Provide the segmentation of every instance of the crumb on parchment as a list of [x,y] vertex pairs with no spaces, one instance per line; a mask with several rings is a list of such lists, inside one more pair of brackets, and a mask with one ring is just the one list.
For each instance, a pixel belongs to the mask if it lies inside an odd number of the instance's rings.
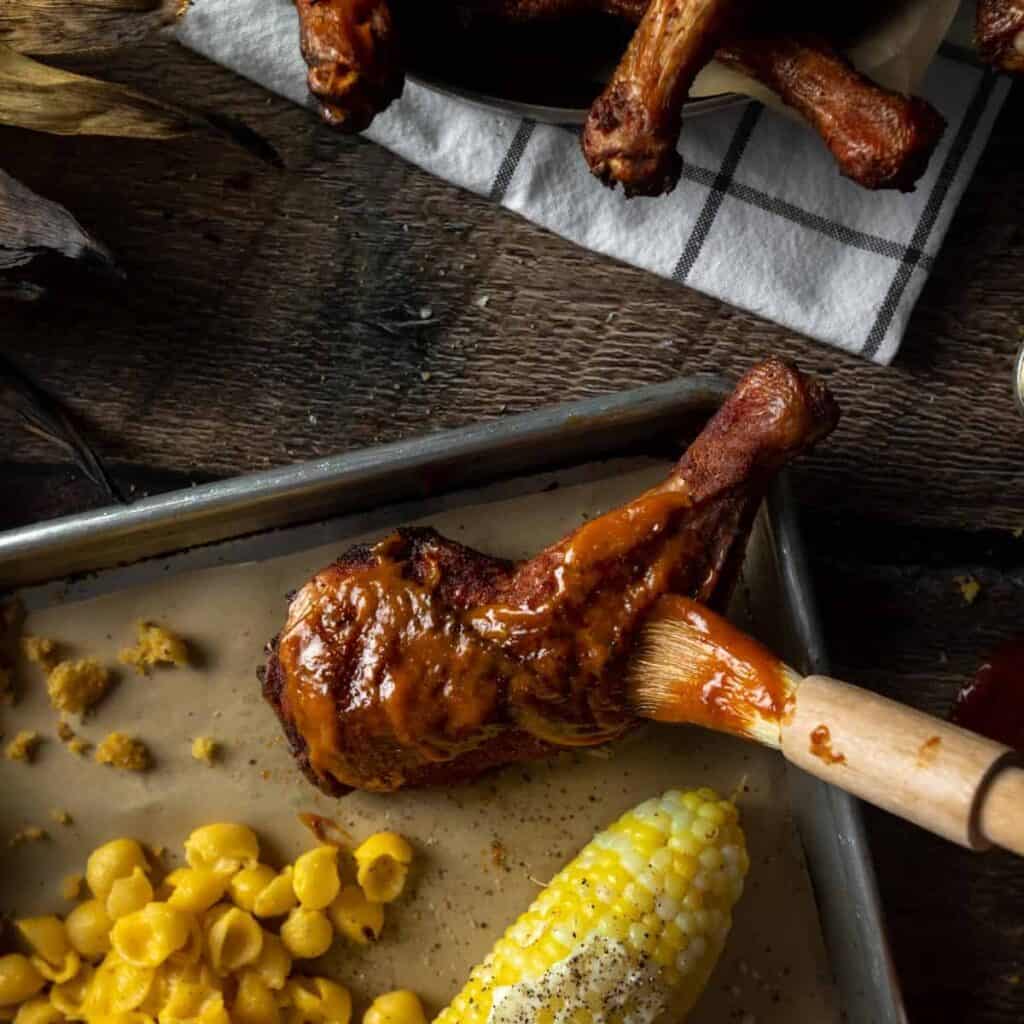
[[84,658],[73,661],[61,661],[50,670],[47,679],[47,688],[52,706],[58,711],[81,714],[102,698],[109,689],[112,679],[110,671],[93,658]]
[[27,825],[17,830],[10,840],[9,845],[14,846],[24,843],[44,840],[49,838],[48,834],[45,829],[31,825]]
[[959,575],[954,577],[954,581],[958,586],[964,602],[968,606],[973,604],[977,598],[981,590],[981,585],[977,579],[971,575]]
[[61,742],[73,753],[79,756],[84,756],[92,747],[91,743],[77,736],[69,724],[62,719],[58,724],[57,729],[57,735]]
[[150,766],[150,756],[147,748],[143,742],[132,738],[123,733],[114,731],[107,735],[96,748],[95,759],[98,763],[112,766],[121,770],[137,772],[146,771]]
[[4,752],[8,760],[30,763],[34,760],[37,749],[43,739],[38,732],[31,730],[21,730],[7,745]]
[[52,668],[58,661],[57,653],[59,645],[53,638],[27,634],[21,636],[21,649],[26,659],[33,664],[37,664],[47,669]]
[[68,901],[74,901],[80,898],[84,879],[81,874],[69,874],[62,879],[61,884],[61,894],[63,898]]
[[119,660],[144,675],[148,675],[150,668],[157,665],[172,665],[180,667],[188,665],[189,661],[187,644],[182,638],[168,629],[150,621],[139,621],[136,626],[137,642],[135,646],[122,649],[119,654]]
[[72,818],[70,814],[66,809],[54,808],[50,812],[51,819],[56,823],[64,826],[68,826],[72,824]]
[[191,747],[191,753],[193,758],[199,761],[202,761],[209,765],[213,765],[218,758],[220,750],[219,744],[210,737],[202,736],[194,738]]

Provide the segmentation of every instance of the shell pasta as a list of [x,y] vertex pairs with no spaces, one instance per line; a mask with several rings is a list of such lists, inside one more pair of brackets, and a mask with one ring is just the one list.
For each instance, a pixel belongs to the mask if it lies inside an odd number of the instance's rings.
[[[364,946],[379,937],[384,923],[381,895],[397,896],[412,860],[412,849],[404,839],[389,832],[370,837],[344,872],[335,846],[319,845],[279,870],[261,861],[258,837],[246,825],[218,823],[198,827],[184,843],[187,866],[162,874],[134,838],[116,838],[94,849],[83,872],[89,892],[63,919],[55,915],[25,917],[14,922],[24,951],[0,956],[0,1020],[23,1024],[62,1024],[74,1020],[93,1024],[349,1024],[353,1004],[348,990],[334,979],[294,973],[294,961],[322,956],[337,938]],[[361,875],[366,886],[342,881]]]

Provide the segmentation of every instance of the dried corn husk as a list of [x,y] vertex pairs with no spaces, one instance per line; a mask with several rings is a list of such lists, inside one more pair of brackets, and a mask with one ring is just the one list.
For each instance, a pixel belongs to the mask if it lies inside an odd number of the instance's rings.
[[68,135],[83,134],[161,139],[177,137],[194,130],[202,122],[193,115],[120,86],[50,67],[0,45],[0,123],[35,130]]
[[0,43],[0,123],[48,133],[70,135],[97,135],[154,139],[170,139],[199,130],[212,131],[229,139],[263,161],[277,167],[283,166],[280,156],[269,142],[235,118],[212,112],[189,111],[148,97],[122,86],[51,67],[17,53]]
[[19,52],[39,55],[65,53],[77,53],[134,44],[173,18],[178,0],[0,0],[0,42]]
[[0,169],[0,292],[23,298],[35,298],[43,290],[32,281],[30,263],[62,258],[112,274],[117,273],[111,253],[104,245],[87,233],[64,207],[38,195]]

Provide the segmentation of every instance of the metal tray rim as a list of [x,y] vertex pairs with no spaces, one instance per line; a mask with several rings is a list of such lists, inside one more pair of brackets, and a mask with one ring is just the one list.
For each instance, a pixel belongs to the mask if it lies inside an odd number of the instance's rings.
[[[614,454],[639,427],[652,437],[658,425],[718,404],[730,386],[719,376],[699,375],[621,393],[585,399],[477,425],[244,476],[145,499],[132,506],[107,508],[0,533],[0,586],[31,583],[139,560],[189,547],[323,518],[338,512],[329,499],[345,493],[348,511],[360,507],[353,491],[409,498],[459,489],[477,481],[544,470],[556,449],[569,461],[588,452],[591,459]],[[836,825],[835,837],[814,820],[810,832],[797,821],[815,888],[830,958],[844,1003],[871,1004],[870,1017],[847,1019],[902,1024],[906,1017],[884,931],[879,896],[857,800],[791,769],[813,788],[814,808]],[[768,503],[780,575],[808,671],[826,671],[826,656],[791,494],[784,476],[771,491]],[[422,476],[428,469],[470,462],[469,471],[442,473],[437,481]],[[844,938],[852,932],[857,955],[851,959]],[[480,470],[483,458],[492,458],[499,469]],[[400,485],[388,492],[379,489],[382,478]],[[608,448],[601,449],[597,437],[608,437]],[[844,990],[844,985],[856,984],[858,992]]]

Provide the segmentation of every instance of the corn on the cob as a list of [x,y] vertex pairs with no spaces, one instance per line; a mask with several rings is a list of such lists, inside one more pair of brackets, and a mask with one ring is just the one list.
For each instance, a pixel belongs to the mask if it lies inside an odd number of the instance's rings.
[[473,972],[466,987],[437,1018],[434,1024],[647,1024],[670,1012],[672,1021],[681,1021],[699,997],[722,950],[749,863],[736,807],[707,788],[687,793],[672,791],[639,805],[589,843],[574,861],[559,873]]

